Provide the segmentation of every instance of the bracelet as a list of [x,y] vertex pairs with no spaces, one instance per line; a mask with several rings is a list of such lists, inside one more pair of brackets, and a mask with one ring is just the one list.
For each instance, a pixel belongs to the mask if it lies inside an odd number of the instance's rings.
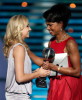
[[59,65],[58,70],[59,71],[61,67]]

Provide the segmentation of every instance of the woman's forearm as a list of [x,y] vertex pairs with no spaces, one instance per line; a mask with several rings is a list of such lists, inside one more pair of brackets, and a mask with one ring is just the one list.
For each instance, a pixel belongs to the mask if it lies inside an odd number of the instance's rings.
[[29,57],[31,58],[33,62],[39,66],[41,66],[43,63],[43,58],[36,56],[32,51],[28,50]]
[[81,70],[79,69],[75,69],[71,67],[69,67],[67,68],[54,65],[51,65],[50,69],[51,67],[51,71],[52,70],[56,71],[62,74],[67,75],[78,77],[81,75]]

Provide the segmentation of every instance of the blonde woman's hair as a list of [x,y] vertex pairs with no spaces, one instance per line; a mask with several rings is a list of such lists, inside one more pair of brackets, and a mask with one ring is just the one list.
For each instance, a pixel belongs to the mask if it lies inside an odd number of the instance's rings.
[[14,42],[14,41],[24,44],[22,45],[26,45],[25,46],[28,50],[28,47],[22,38],[22,32],[21,32],[28,24],[28,18],[27,20],[26,16],[22,15],[16,15],[12,17],[11,17],[7,25],[5,37],[4,35],[4,49],[3,47],[5,57],[8,57],[8,52],[10,47],[10,45],[11,47]]

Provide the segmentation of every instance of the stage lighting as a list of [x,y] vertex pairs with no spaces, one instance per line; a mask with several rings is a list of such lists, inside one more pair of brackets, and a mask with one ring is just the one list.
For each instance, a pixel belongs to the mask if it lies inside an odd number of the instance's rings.
[[48,47],[48,43],[50,42],[46,42],[44,43],[43,44],[43,45],[45,48]]
[[29,4],[26,2],[22,2],[21,6],[24,7],[25,7]]
[[74,32],[73,28],[69,28],[68,31],[69,33],[73,33]]
[[68,6],[70,6],[70,8],[76,8],[76,4],[74,3],[72,3]]

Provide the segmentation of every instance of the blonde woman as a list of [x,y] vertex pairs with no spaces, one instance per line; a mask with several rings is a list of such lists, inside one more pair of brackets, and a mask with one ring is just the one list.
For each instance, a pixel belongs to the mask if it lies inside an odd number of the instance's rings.
[[5,37],[4,35],[4,54],[5,56],[8,60],[8,66],[6,82],[5,91],[6,89],[5,97],[6,95],[6,100],[31,100],[29,94],[33,93],[32,92],[32,84],[31,80],[40,76],[40,77],[44,77],[49,75],[50,74],[49,70],[44,70],[42,67],[38,69],[33,73],[32,74],[31,63],[30,57],[38,66],[41,66],[43,62],[43,59],[38,57],[31,52],[27,45],[24,41],[25,38],[29,38],[29,33],[31,30],[31,28],[30,28],[28,19],[25,16],[21,15],[16,15],[11,18],[10,19],[7,25]]

